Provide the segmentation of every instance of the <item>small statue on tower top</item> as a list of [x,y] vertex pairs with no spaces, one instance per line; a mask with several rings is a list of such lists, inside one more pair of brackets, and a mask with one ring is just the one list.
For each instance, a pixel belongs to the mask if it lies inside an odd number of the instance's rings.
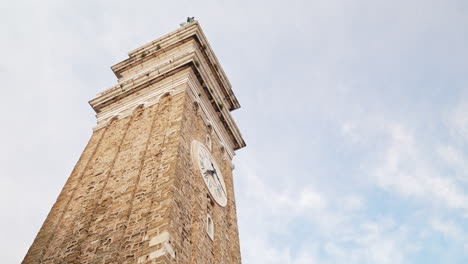
[[186,22],[183,22],[179,24],[181,27],[182,27],[188,24],[195,22],[195,21],[194,17],[187,17],[187,18]]

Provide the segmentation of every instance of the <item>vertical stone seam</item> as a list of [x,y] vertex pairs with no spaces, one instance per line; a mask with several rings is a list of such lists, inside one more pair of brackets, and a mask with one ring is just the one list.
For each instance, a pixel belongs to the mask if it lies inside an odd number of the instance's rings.
[[[134,116],[133,114],[126,125],[126,127],[124,133],[119,143],[119,145],[116,153],[109,168],[104,185],[101,189],[99,196],[99,197],[94,204],[92,208],[93,208],[91,215],[84,228],[83,227],[84,232],[88,233],[89,228],[91,224],[95,214],[97,208],[106,188],[109,181],[110,176],[116,161],[120,153],[121,148],[123,143],[125,139],[130,126],[131,126]],[[79,260],[82,252],[82,245],[81,245],[83,241],[86,237],[84,238],[79,238],[79,240],[77,244],[77,259]],[[111,124],[107,126],[108,127],[112,126],[111,125]],[[80,263],[79,261],[77,262]]]
[[[149,133],[145,145],[144,151],[141,160],[137,177],[135,181],[134,186],[130,200],[130,205],[128,210],[126,224],[124,227],[124,231],[122,235],[123,238],[125,237],[128,225],[129,225],[131,215],[133,208],[134,202],[134,198],[140,182],[141,176],[142,171],[145,164],[146,157],[148,148],[149,148],[149,144],[151,140],[151,135],[153,134],[154,128],[157,118],[157,114],[159,110],[160,105],[158,104],[155,110],[153,115]],[[120,248],[123,244],[124,243],[124,239],[123,239],[122,239],[118,246],[118,257],[119,263],[123,263]],[[94,258],[93,261],[94,263]]]
[[[198,244],[199,240],[197,242],[197,238],[199,238],[201,233],[204,227],[204,225],[197,220],[197,216],[200,212],[197,213],[197,208],[199,208],[197,203],[198,197],[198,193],[196,192],[196,188],[198,188],[199,184],[200,176],[199,178],[196,171],[193,175],[194,179],[194,186],[193,184],[194,191],[192,199],[192,221],[191,225],[192,229],[191,239],[192,245],[194,245]],[[192,246],[191,253],[191,262],[189,263],[196,263],[196,253],[197,251],[195,246]],[[191,164],[192,162],[193,164],[192,158],[191,147],[191,143],[193,142],[189,142],[190,146],[189,152]],[[193,173],[194,169],[193,171],[193,165],[192,163],[192,168],[190,168]],[[198,116],[194,117],[198,119]],[[199,218],[203,220],[203,217]],[[198,229],[197,226],[197,222],[198,224]],[[204,198],[204,193],[203,196]]]
[[[181,95],[183,96],[181,104],[182,108],[181,117],[177,125],[178,127],[177,131],[178,135],[176,136],[177,140],[177,154],[175,158],[174,167],[174,173],[173,175],[175,179],[177,173],[177,169],[180,161],[180,153],[182,132],[184,120],[185,110],[185,106],[188,95],[186,91]],[[172,189],[172,196],[171,207],[169,210],[169,227],[167,228],[171,228],[171,225],[174,219],[172,207],[175,206],[174,200],[175,194],[174,195],[175,191],[173,187]],[[174,183],[176,182],[174,179]]]
[[[155,182],[156,183],[161,173],[162,165],[161,160],[162,162],[162,157],[164,153],[161,153],[160,157],[159,158],[159,165],[156,173]],[[153,189],[151,193],[152,197],[150,206],[150,210],[153,208],[154,204],[154,199],[155,199],[154,195],[156,191],[156,184],[153,184]],[[172,127],[168,125],[165,129],[164,133],[164,137],[162,147],[166,144],[168,130]],[[167,118],[167,120],[172,120],[174,117],[174,113],[177,113],[177,111],[170,111],[169,109],[169,114]],[[145,234],[147,234],[149,226],[148,222],[149,218],[147,218],[145,226],[146,226]],[[171,106],[176,108],[178,105],[174,102]],[[182,118],[179,123],[180,127],[183,121],[183,118]],[[168,209],[169,211],[169,219],[171,215],[170,209]],[[176,162],[175,167],[176,169],[177,164]],[[179,145],[176,147],[179,148]],[[177,159],[176,157],[176,161],[177,163]],[[172,97],[171,100],[173,99]],[[179,139],[180,141],[180,136]]]
[[108,129],[108,127],[106,127],[104,131],[102,133],[92,153],[89,158],[86,162],[85,166],[79,177],[78,181],[77,181],[67,202],[63,210],[60,215],[59,219],[56,224],[51,235],[51,236],[46,243],[45,248],[40,256],[37,263],[41,263],[43,258],[46,254],[49,248],[50,244],[55,236],[56,233],[59,226],[62,221],[65,214],[68,209],[69,205],[75,194],[75,192],[80,184],[82,180],[84,175],[88,168],[91,160],[93,160],[98,148],[100,145],[102,140]]
[[[160,171],[162,167],[161,163],[163,154],[161,150],[160,150],[157,164],[158,166],[157,171],[156,169],[156,174],[153,181],[152,182],[152,189],[150,193],[151,197],[151,201],[149,209],[150,210],[150,214],[148,215],[146,219],[145,226],[146,227],[144,233],[146,235],[148,231],[148,225],[149,219],[152,213],[151,210],[153,209],[155,196],[157,186],[156,185],[159,178]],[[161,145],[161,149],[165,144],[166,142],[167,132],[170,126],[166,126],[164,130],[164,134],[163,139]],[[169,120],[172,115],[170,110],[167,112],[170,113],[166,116],[165,121]],[[161,97],[160,104],[166,103],[163,101],[166,97],[162,98]],[[162,111],[167,109],[163,107]]]

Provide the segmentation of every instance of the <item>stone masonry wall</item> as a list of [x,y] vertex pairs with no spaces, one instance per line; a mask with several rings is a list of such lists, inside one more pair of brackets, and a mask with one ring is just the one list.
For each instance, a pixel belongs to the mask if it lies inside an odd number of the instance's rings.
[[[172,244],[177,255],[175,263],[191,263],[208,264],[213,263],[220,264],[224,263],[229,264],[241,263],[234,193],[232,172],[230,159],[214,136],[199,115],[193,104],[190,100],[186,100],[183,117],[180,146],[174,186],[174,200],[171,209],[171,221],[170,232],[172,236]],[[228,194],[228,204],[224,207],[219,206],[215,201],[210,198],[209,192],[198,170],[194,168],[191,156],[191,144],[194,139],[206,144],[206,135],[212,137],[212,154],[222,170]],[[210,214],[214,222],[214,241],[210,239],[206,231],[207,219],[207,214]]]
[[94,132],[89,142],[26,256],[22,263],[135,263],[139,253],[144,250],[144,237],[149,228],[166,229],[168,224],[168,211],[172,193],[169,183],[173,177],[176,159],[182,109],[182,104],[185,99],[183,94],[172,96],[164,96],[159,102],[145,109],[137,109],[134,114],[123,119],[115,120],[109,125]]
[[[202,264],[241,263],[232,177],[229,157],[225,154],[217,140],[213,138],[212,152],[222,170],[228,194],[228,204],[224,208],[209,199],[208,191],[201,177],[192,164],[190,151],[192,139],[196,139],[204,143],[209,130],[195,109],[186,92],[164,96],[155,104],[146,108],[138,108],[129,117],[114,120],[108,125],[95,131],[22,263],[198,263]],[[206,234],[207,212],[213,217],[215,229],[214,242]]]

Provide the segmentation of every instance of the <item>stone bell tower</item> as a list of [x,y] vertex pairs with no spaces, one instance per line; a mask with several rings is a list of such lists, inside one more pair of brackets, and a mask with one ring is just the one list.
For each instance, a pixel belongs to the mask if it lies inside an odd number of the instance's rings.
[[236,150],[246,146],[230,112],[240,107],[227,78],[197,21],[191,21],[177,30],[130,52],[129,58],[111,67],[118,79],[118,84],[100,93],[89,102],[96,112],[97,123],[91,138],[23,261],[23,263],[220,263],[241,263],[231,162]]

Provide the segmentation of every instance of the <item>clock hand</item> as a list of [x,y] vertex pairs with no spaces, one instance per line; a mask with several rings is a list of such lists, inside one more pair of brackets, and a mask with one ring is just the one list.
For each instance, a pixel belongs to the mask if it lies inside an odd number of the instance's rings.
[[219,177],[215,169],[214,171],[214,175],[215,173],[216,177],[218,180],[220,186],[223,191],[223,192],[227,198],[226,190],[225,192],[224,188],[223,185],[222,185]]
[[203,173],[205,174],[209,174],[213,175],[215,171],[211,170],[207,170]]
[[223,192],[227,198],[227,194],[225,190],[224,189],[223,185],[221,183],[220,179],[214,166],[213,162],[210,161],[211,165],[213,169],[214,170],[210,170],[214,173],[212,174],[216,174],[216,177],[222,190],[223,190]]

